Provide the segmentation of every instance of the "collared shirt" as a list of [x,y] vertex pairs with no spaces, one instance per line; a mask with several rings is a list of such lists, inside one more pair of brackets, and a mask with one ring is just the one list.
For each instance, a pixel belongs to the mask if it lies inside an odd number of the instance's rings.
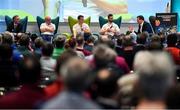
[[120,34],[120,29],[117,24],[113,23],[108,23],[104,24],[101,30],[101,31],[105,30],[110,29],[113,31],[115,31],[115,33],[113,32],[105,32],[105,35],[109,35],[114,36],[115,34],[118,35]]
[[76,23],[73,27],[73,31],[77,33],[77,34],[81,34],[84,33],[84,30],[90,30],[89,26],[87,25],[89,24],[83,23],[82,26],[78,23]]
[[140,25],[140,31],[142,34],[142,30],[144,23],[143,21]]
[[[40,29],[47,28],[52,28],[52,26],[55,31],[56,27],[55,26],[52,22],[49,26],[47,23],[42,23],[40,27]],[[40,34],[49,35],[53,35],[55,33],[53,32],[43,32]]]

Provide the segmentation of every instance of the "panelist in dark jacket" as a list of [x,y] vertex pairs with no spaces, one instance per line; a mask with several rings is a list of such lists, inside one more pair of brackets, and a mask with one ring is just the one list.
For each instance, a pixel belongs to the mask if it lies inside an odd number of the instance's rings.
[[20,17],[17,15],[16,14],[13,18],[13,20],[7,27],[7,31],[13,33],[22,33],[23,29],[23,27],[21,23],[20,22]]
[[151,26],[148,22],[145,21],[143,16],[142,15],[138,15],[140,16],[137,16],[137,22],[139,25],[137,34],[139,34],[146,31],[146,32],[151,33],[153,33]]

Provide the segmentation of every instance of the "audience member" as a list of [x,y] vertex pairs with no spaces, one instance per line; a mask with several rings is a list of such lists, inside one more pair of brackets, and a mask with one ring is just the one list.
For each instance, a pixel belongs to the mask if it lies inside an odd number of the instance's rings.
[[[137,106],[136,105],[136,109],[166,109],[165,98],[168,89],[174,85],[175,73],[175,69],[174,64],[170,57],[167,53],[163,52],[151,52],[146,51],[142,52],[139,52],[136,56],[134,62],[134,69],[136,74],[138,74],[138,78],[139,77],[136,89],[140,91],[138,92],[141,96],[140,95],[140,100]],[[162,63],[163,61],[163,65]]]
[[56,59],[65,51],[64,47],[66,39],[64,36],[59,35],[55,38],[54,43],[55,47],[54,45],[55,49],[54,47],[52,58],[54,59]]
[[89,99],[88,99],[82,94],[88,82],[86,81],[89,79],[87,79],[90,74],[90,69],[88,63],[83,60],[79,58],[72,58],[64,64],[62,66],[60,71],[61,75],[65,88],[66,89],[53,99],[46,103],[45,104],[43,108],[46,109],[97,109],[100,107],[94,103]]
[[21,90],[19,90],[15,92],[10,93],[0,98],[0,108],[3,109],[32,109],[42,101],[44,100],[45,93],[44,95],[43,89],[39,88],[38,85],[39,79],[40,81],[41,67],[40,62],[35,58],[31,56],[26,56],[20,63],[18,67],[19,73],[19,78],[22,85],[20,89]]

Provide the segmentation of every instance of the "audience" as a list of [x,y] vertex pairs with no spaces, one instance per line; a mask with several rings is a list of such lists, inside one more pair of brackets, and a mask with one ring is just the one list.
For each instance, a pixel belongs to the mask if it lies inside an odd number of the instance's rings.
[[32,109],[36,107],[40,102],[44,100],[45,93],[44,95],[43,89],[39,88],[38,85],[39,79],[40,81],[41,68],[40,61],[39,63],[38,59],[32,56],[26,56],[20,63],[18,67],[19,75],[20,82],[22,85],[19,91],[12,92],[0,98],[0,108],[3,109]]
[[[0,34],[0,109],[30,109],[43,107],[41,108],[46,109],[128,109],[179,109],[178,93],[179,89],[178,83],[179,79],[180,52],[179,45],[178,34],[172,34],[160,32],[156,35],[150,31],[149,24],[145,21],[143,16],[138,16],[137,20],[139,24],[139,28],[137,34],[132,26],[129,27],[129,31],[125,33],[121,33],[119,28],[113,21],[113,15],[109,14],[108,19],[108,23],[104,25],[100,32],[100,37],[95,40],[91,33],[89,26],[84,23],[84,17],[80,15],[78,18],[78,23],[73,26],[73,34],[70,39],[66,39],[64,35],[60,34],[53,39],[55,29],[55,25],[51,21],[50,17],[45,17],[45,22],[41,26],[41,35],[39,38],[36,34],[16,32],[22,24],[19,23],[19,18],[17,15],[14,19],[15,24],[11,24],[17,28],[12,32],[7,32]],[[15,37],[19,39],[14,39]]]

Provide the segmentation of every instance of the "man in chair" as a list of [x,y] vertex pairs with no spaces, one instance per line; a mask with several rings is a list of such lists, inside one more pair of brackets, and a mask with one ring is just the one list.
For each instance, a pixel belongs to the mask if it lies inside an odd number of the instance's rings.
[[73,27],[73,36],[75,39],[77,35],[81,35],[85,37],[84,38],[85,41],[90,37],[91,33],[90,29],[88,25],[89,24],[84,23],[84,16],[80,15],[79,15],[77,19],[78,19],[78,23],[76,23]]
[[51,17],[50,16],[46,16],[45,19],[45,23],[42,23],[40,27],[41,34],[43,39],[44,40],[48,42],[51,42],[53,35],[54,37],[54,32],[56,27],[54,26],[56,25],[51,22]]
[[21,35],[23,32],[23,26],[20,22],[20,17],[17,15],[16,14],[13,18],[13,20],[7,27],[7,31],[6,29],[7,32],[5,33],[8,33],[14,37],[16,41],[17,39],[18,41],[18,39]]
[[107,37],[112,39],[115,35],[116,36],[120,35],[120,29],[117,24],[116,25],[113,21],[113,16],[114,15],[110,14],[108,16],[108,23],[104,24],[100,31],[100,35],[101,34],[103,38],[107,38]]

